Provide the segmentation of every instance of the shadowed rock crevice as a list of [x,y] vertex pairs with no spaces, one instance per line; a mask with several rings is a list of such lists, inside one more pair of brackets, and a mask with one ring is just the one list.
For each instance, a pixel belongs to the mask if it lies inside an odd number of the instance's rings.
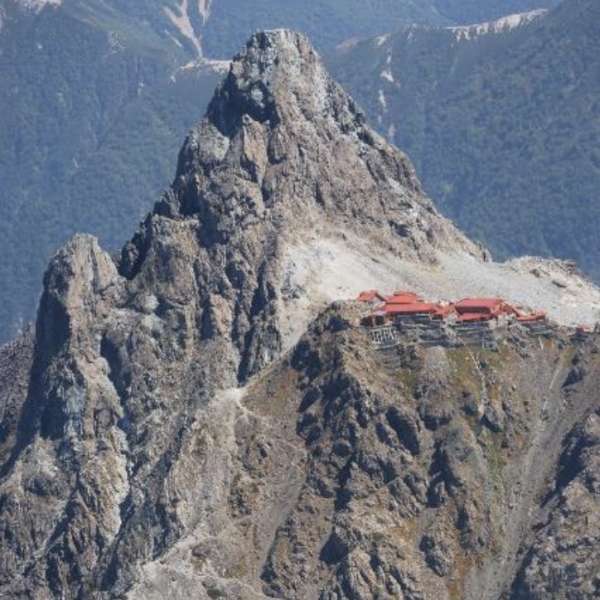
[[[254,35],[233,62],[229,75],[217,91],[207,117],[192,130],[183,147],[175,181],[123,251],[118,267],[90,236],[77,236],[55,256],[48,270],[35,339],[35,364],[12,369],[0,360],[0,382],[16,371],[21,386],[0,387],[3,432],[0,504],[0,597],[153,600],[221,597],[233,600],[399,598],[497,600],[513,583],[529,548],[536,552],[522,577],[529,589],[544,590],[539,578],[552,558],[559,580],[569,581],[573,563],[582,582],[595,563],[585,550],[565,563],[539,543],[531,524],[593,514],[595,422],[591,417],[600,370],[593,336],[579,351],[587,375],[560,391],[573,359],[575,343],[566,331],[552,325],[542,342],[519,329],[494,349],[402,344],[391,362],[375,349],[360,323],[367,307],[345,299],[372,287],[431,285],[439,296],[478,278],[489,293],[509,277],[536,296],[550,297],[559,316],[570,309],[548,278],[486,262],[484,253],[438,213],[421,191],[409,159],[371,130],[350,98],[329,76],[306,38],[281,29]],[[561,442],[584,421],[587,440],[575,478],[561,478],[560,500],[540,508],[539,499],[556,487]],[[588,284],[573,278],[564,289],[581,289],[593,296]]]

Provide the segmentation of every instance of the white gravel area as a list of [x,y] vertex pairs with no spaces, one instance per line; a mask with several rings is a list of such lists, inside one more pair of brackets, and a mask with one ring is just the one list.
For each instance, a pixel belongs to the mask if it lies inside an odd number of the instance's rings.
[[288,294],[287,303],[290,326],[288,331],[290,344],[300,335],[306,325],[324,305],[336,300],[355,299],[359,292],[368,289],[377,289],[384,293],[390,293],[397,289],[413,290],[432,300],[458,300],[467,296],[500,297],[525,308],[546,311],[551,319],[562,325],[571,326],[582,324],[592,325],[600,320],[600,289],[561,261],[525,258],[504,263],[484,262],[463,253],[439,256],[439,264],[428,266],[391,255],[379,246],[345,236],[345,239],[319,238],[287,246],[285,272]]

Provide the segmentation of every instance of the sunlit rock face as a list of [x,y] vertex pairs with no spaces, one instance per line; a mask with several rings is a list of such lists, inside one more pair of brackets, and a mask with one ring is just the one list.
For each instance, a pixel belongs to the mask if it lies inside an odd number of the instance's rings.
[[[554,519],[594,513],[598,492],[591,477],[596,452],[597,348],[594,335],[576,345],[558,325],[545,340],[514,335],[498,350],[402,347],[390,358],[377,353],[359,324],[360,309],[352,302],[329,302],[354,296],[365,283],[381,287],[414,285],[437,295],[451,294],[476,271],[489,290],[510,277],[488,261],[485,251],[465,238],[424,196],[409,159],[371,130],[349,96],[328,75],[315,51],[301,34],[280,30],[256,34],[234,60],[203,121],[191,132],[181,151],[175,182],[116,260],[91,236],[77,235],[55,255],[47,269],[36,327],[0,352],[0,595],[13,598],[256,598],[479,598],[561,596],[572,578],[572,563],[586,594],[596,558],[585,544],[569,555],[561,550],[571,531],[558,519],[555,548],[542,544]],[[523,269],[512,276],[541,292],[549,277]],[[551,585],[541,577],[549,560],[556,572]],[[593,549],[596,532],[587,529]]]

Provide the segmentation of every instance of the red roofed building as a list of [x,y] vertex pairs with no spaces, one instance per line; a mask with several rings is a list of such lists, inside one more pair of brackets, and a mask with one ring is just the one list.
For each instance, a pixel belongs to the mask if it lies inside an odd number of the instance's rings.
[[434,315],[438,310],[437,304],[419,302],[394,304],[387,302],[383,310],[389,315]]
[[515,320],[531,331],[541,335],[545,332],[546,314],[542,311],[527,313],[500,298],[466,298],[454,304],[445,302],[439,303],[425,301],[415,293],[406,291],[396,291],[393,295],[382,297],[377,291],[362,292],[359,299],[363,301],[376,303],[371,314],[362,319],[363,326],[378,326],[383,330],[395,326],[403,330],[427,331],[429,335],[436,334],[429,341],[438,339],[444,330],[443,323],[454,326],[459,335],[468,336],[474,333],[481,335],[487,330],[505,326]]
[[466,322],[486,321],[502,316],[517,315],[519,314],[517,310],[503,300],[498,298],[467,298],[460,301],[454,305],[459,317],[459,321]]
[[468,312],[464,312],[458,316],[457,321],[461,323],[472,323],[488,321],[496,317],[495,316],[487,313],[481,312],[473,312],[475,313]]
[[446,304],[440,304],[436,305],[438,310],[435,316],[443,319],[447,319],[449,317],[456,315],[456,310],[454,304],[444,303]]
[[524,323],[532,323],[546,320],[546,313],[543,311],[539,311],[529,314],[525,314],[519,313],[517,317],[517,321]]
[[386,297],[385,300],[387,304],[399,305],[405,305],[419,303],[423,302],[422,298],[417,295],[416,293],[404,291],[396,291],[393,295]]
[[504,302],[502,299],[494,298],[467,298],[462,300],[461,300],[455,304],[456,309],[459,314],[468,313],[491,313],[499,310]]
[[444,305],[435,303],[417,302],[402,304],[393,304],[387,303],[383,309],[386,315],[391,318],[414,317],[428,317],[435,320],[440,320],[447,319],[450,315],[454,313],[454,307],[451,305]]

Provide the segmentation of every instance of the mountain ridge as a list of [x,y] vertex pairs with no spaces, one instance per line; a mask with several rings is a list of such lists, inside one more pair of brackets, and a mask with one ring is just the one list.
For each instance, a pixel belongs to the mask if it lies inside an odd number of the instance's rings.
[[449,29],[408,28],[382,42],[376,37],[340,51],[328,62],[333,73],[355,97],[381,132],[404,148],[415,163],[425,187],[443,213],[455,220],[470,236],[484,243],[500,259],[529,253],[575,260],[594,279],[597,261],[595,192],[598,172],[594,139],[598,107],[595,98],[597,4],[578,0],[568,0],[545,15],[510,31],[458,41]]
[[[0,92],[0,168],[2,208],[5,218],[0,226],[0,248],[6,259],[0,266],[0,341],[4,342],[35,316],[43,270],[52,253],[77,231],[90,231],[112,250],[119,249],[162,190],[170,185],[176,165],[173,159],[188,130],[201,118],[221,74],[213,70],[214,61],[232,55],[245,41],[249,31],[284,25],[309,32],[320,48],[332,47],[345,38],[373,35],[392,26],[412,22],[452,24],[472,21],[475,16],[489,18],[539,4],[524,0],[493,0],[468,4],[445,1],[426,6],[412,2],[341,2],[337,0],[322,0],[309,6],[295,1],[284,5],[268,0],[253,3],[252,10],[238,0],[225,0],[211,4],[208,13],[204,2],[189,1],[184,12],[181,0],[107,0],[65,0],[60,6],[48,5],[40,11],[26,10],[14,0],[8,0],[1,6],[0,66],[5,84]],[[174,24],[165,9],[187,24],[183,31]],[[555,0],[544,0],[545,7]]]
[[[192,588],[199,598],[289,598],[422,597],[495,599],[500,595],[562,598],[573,581],[583,593],[593,593],[597,528],[588,528],[589,545],[572,533],[576,514],[595,514],[600,492],[592,469],[600,451],[597,434],[598,333],[573,338],[574,329],[552,323],[542,339],[517,328],[506,333],[496,351],[480,347],[416,346],[406,339],[389,355],[379,353],[358,321],[366,308],[348,300],[367,282],[380,287],[420,285],[439,297],[476,284],[491,293],[512,282],[511,300],[525,289],[567,325],[583,314],[568,303],[586,298],[588,312],[600,303],[600,292],[568,268],[545,261],[499,267],[438,212],[422,191],[409,159],[367,126],[351,98],[332,80],[305,36],[284,30],[256,33],[234,60],[205,117],[183,144],[176,180],[116,260],[91,236],[78,234],[53,257],[46,272],[36,328],[0,351],[1,415],[0,475],[0,592],[16,598],[187,598]],[[558,561],[544,543],[550,537],[573,550]],[[554,577],[544,576],[550,560]]]
[[546,15],[548,11],[544,9],[537,9],[537,10],[507,15],[494,21],[488,21],[480,23],[448,28],[455,33],[458,41],[463,39],[469,40],[472,36],[502,33],[528,24]]

